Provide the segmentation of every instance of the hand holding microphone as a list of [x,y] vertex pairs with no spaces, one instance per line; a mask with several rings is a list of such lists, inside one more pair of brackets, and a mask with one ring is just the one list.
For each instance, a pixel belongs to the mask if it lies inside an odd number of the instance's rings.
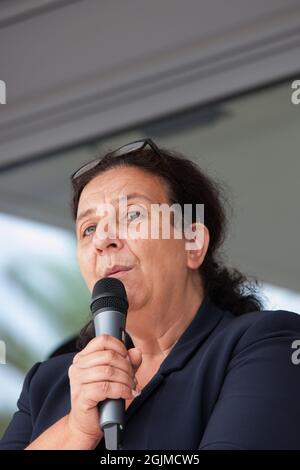
[[128,351],[123,343],[123,339],[127,310],[127,301],[125,288],[119,279],[111,278],[106,278],[97,282],[93,290],[91,305],[94,320],[96,335],[81,352],[75,356],[69,371],[71,394],[71,410],[69,416],[69,422],[73,429],[85,435],[95,442],[95,447],[103,436],[103,429],[105,433],[106,447],[109,449],[116,449],[120,446],[122,427],[124,423],[125,399],[133,399],[136,395],[136,388],[135,373],[142,361],[141,353],[136,347]]

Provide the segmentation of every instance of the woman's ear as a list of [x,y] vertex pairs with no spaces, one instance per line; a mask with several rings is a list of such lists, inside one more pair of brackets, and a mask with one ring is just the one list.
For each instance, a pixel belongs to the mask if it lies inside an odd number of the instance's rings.
[[184,238],[189,240],[185,243],[187,266],[191,269],[197,269],[200,267],[204,260],[208,249],[210,237],[209,236],[209,231],[205,225],[200,223],[193,223],[189,228],[187,237]]

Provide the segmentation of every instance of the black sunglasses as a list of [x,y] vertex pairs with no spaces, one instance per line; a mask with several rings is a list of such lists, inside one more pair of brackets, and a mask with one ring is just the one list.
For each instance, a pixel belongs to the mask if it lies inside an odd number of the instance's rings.
[[[115,150],[108,153],[111,156],[117,157],[125,155],[135,151],[143,150],[148,144],[156,154],[161,157],[161,154],[157,146],[151,139],[147,138],[147,139],[138,140],[124,145]],[[82,166],[72,174],[71,179],[74,180],[81,176],[91,169],[96,167],[101,161],[103,157],[101,157],[86,163]]]

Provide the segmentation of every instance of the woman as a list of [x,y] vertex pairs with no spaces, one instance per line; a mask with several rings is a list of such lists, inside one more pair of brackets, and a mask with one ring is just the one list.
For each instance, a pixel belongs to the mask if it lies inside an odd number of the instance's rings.
[[[126,406],[123,449],[300,449],[300,438],[298,432],[300,369],[291,361],[293,340],[300,338],[300,319],[297,314],[283,311],[263,311],[254,287],[239,271],[226,269],[217,254],[225,236],[226,220],[221,189],[192,162],[174,153],[157,147],[149,138],[125,146],[83,166],[72,176],[73,194],[72,210],[76,225],[78,263],[83,277],[91,292],[97,280],[111,275],[120,278],[126,289],[129,306],[126,323],[127,345],[107,334],[95,338],[91,322],[80,334],[80,352],[64,354],[35,365],[26,376],[17,411],[0,444],[1,449],[104,449],[103,433],[99,428],[98,403],[108,398],[124,398]],[[175,223],[176,217],[170,218],[170,237],[163,238],[160,226],[158,237],[137,237],[123,231],[133,220],[141,232],[149,236],[149,222],[153,222],[153,204],[180,205],[204,204],[205,216],[204,225],[193,210],[190,228],[203,235],[187,249],[184,226]],[[115,231],[105,219],[103,206],[114,207],[119,216]],[[127,200],[125,210],[116,205],[121,196]]]

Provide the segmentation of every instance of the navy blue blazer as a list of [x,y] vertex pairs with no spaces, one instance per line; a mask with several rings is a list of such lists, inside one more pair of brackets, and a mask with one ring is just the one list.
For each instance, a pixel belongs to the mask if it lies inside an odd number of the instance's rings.
[[[300,417],[300,365],[291,356],[297,352],[292,347],[293,340],[300,340],[300,315],[285,311],[263,311],[249,313],[236,317],[231,313],[217,307],[207,296],[191,322],[151,380],[129,406],[125,413],[124,449],[147,449],[300,449],[300,435],[299,431]],[[75,353],[68,353],[34,365],[26,376],[22,392],[18,401],[18,410],[14,415],[0,443],[0,449],[23,449],[46,429],[70,411],[70,393],[68,371]],[[97,449],[105,449],[103,438]]]

